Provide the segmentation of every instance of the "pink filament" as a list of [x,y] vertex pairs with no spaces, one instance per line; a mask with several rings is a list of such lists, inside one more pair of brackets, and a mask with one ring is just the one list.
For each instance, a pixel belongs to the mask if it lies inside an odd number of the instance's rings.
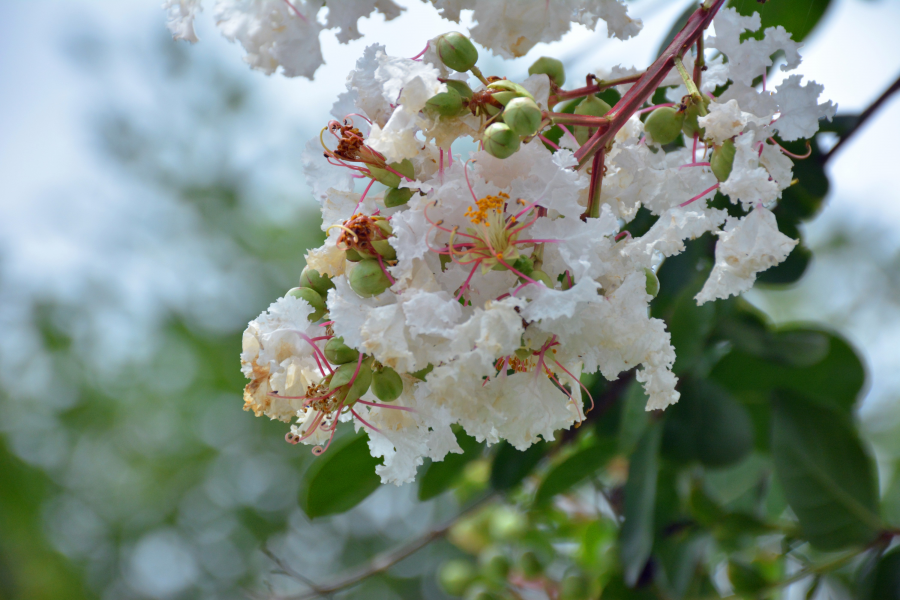
[[621,232],[614,237],[615,241],[619,241],[622,237],[627,237],[629,240],[632,237],[630,231],[625,230]]
[[679,205],[679,207],[683,207],[701,198],[710,192],[717,189],[719,187],[719,183],[716,184],[687,201]]
[[376,179],[372,179],[368,185],[365,189],[356,206],[354,210],[354,214],[358,212],[367,194],[374,183]]
[[513,243],[519,244],[534,243],[562,243],[564,240],[554,239],[526,239],[522,240],[517,240]]
[[396,281],[385,268],[384,263],[381,256],[377,254],[377,259],[379,263],[381,269],[392,285],[397,282]]
[[[782,153],[792,158],[799,159],[805,159],[811,156],[812,150],[811,145],[807,142],[808,151],[805,155],[800,155],[792,153],[787,150],[782,146],[772,137],[768,139],[776,146],[777,146]],[[762,143],[760,143],[760,154],[762,150]]]
[[351,413],[365,426],[379,433],[382,433],[378,428],[370,424],[366,421],[351,407]]
[[359,400],[357,401],[360,403],[369,406],[381,408],[400,410],[410,412],[419,412],[414,409],[409,407],[397,406],[381,403]]
[[560,123],[558,125],[564,132],[575,144],[576,146],[580,148],[580,144],[578,143],[577,139],[572,133],[565,125]]
[[587,394],[591,401],[591,406],[588,412],[594,408],[594,401],[588,389],[581,383],[580,378],[577,378],[557,361],[554,358],[554,362],[575,381],[578,382],[579,385]]
[[429,45],[427,42],[426,45],[424,49],[419,53],[415,56],[410,59],[412,60],[418,60],[427,52]]
[[556,144],[541,134],[538,134],[538,138],[542,141],[556,150],[560,150],[560,147]]
[[472,186],[469,179],[468,172],[468,163],[475,159],[469,159],[464,165],[464,174],[466,182],[472,196],[477,204],[478,199],[475,194]]
[[636,111],[635,115],[636,114],[641,114],[652,111],[658,108],[672,107],[676,105],[673,103],[665,103],[663,104],[656,105]]
[[693,163],[697,163],[696,154],[699,136],[699,134],[695,133],[693,137],[692,161]]
[[306,23],[308,23],[308,21],[306,17],[302,14],[299,11],[289,0],[284,0],[284,1],[293,11],[298,17]]
[[458,300],[461,298],[464,292],[468,287],[470,282],[476,271],[481,261],[480,260],[476,262],[469,275],[463,284],[460,288],[459,294],[457,295],[455,299]]
[[711,166],[711,163],[707,162],[692,162],[694,163],[689,163],[679,166],[679,169],[687,168],[690,167]]

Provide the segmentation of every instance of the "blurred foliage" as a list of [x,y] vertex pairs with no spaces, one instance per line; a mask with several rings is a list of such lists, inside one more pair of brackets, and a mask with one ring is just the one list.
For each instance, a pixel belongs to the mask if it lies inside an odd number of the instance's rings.
[[[663,413],[645,413],[643,392],[630,371],[614,382],[585,376],[596,406],[581,427],[520,452],[504,442],[489,449],[458,430],[462,454],[423,466],[415,486],[382,488],[360,437],[347,436],[314,463],[309,454],[283,442],[285,427],[241,412],[242,379],[237,362],[242,326],[297,281],[304,250],[322,240],[315,212],[295,199],[296,176],[255,188],[261,170],[274,178],[273,155],[285,172],[297,172],[298,139],[273,141],[267,152],[248,161],[244,149],[269,126],[254,119],[268,108],[240,64],[231,71],[167,41],[153,52],[163,63],[146,70],[148,85],[159,100],[150,111],[137,111],[125,97],[98,115],[98,143],[114,167],[161,203],[173,203],[185,212],[197,243],[222,259],[211,266],[230,296],[224,305],[166,305],[140,352],[105,358],[79,331],[78,320],[103,289],[76,302],[36,296],[27,315],[39,344],[24,362],[42,367],[47,385],[24,389],[4,370],[0,486],[0,599],[85,598],[242,598],[248,588],[265,597],[301,592],[308,577],[321,585],[344,566],[366,565],[371,558],[457,510],[481,502],[449,527],[446,538],[342,594],[354,598],[523,598],[525,589],[563,600],[775,598],[787,584],[802,579],[810,597],[899,599],[900,554],[888,544],[900,525],[900,474],[879,486],[878,474],[859,435],[853,412],[866,384],[866,371],[855,349],[836,332],[802,323],[779,327],[741,298],[698,307],[692,300],[712,266],[714,241],[708,235],[691,242],[686,252],[665,262],[658,275],[663,289],[652,305],[653,316],[665,319],[678,355],[681,402]],[[829,188],[818,139],[808,160],[795,162],[796,181],[775,210],[780,229],[798,238],[801,225],[818,214]],[[802,39],[821,20],[829,1],[737,0],[739,11],[761,8],[763,26],[781,25]],[[761,283],[781,287],[802,278],[812,254],[802,243],[785,263],[765,273]],[[851,114],[825,127],[840,136],[855,124]],[[653,224],[644,210],[629,227],[637,234]],[[179,284],[191,289],[192,275],[179,272]],[[802,143],[782,143],[791,152],[805,153]],[[281,566],[262,557],[261,548],[269,548]],[[619,96],[610,89],[600,96],[613,105]],[[546,136],[558,142],[561,129]]]

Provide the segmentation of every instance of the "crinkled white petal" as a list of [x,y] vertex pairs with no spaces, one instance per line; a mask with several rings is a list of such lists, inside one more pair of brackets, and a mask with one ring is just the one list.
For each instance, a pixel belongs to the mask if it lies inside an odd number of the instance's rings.
[[166,0],[161,7],[167,11],[167,26],[175,40],[185,40],[195,44],[198,40],[194,28],[194,20],[198,12],[202,9],[201,0]]
[[326,28],[331,29],[338,29],[336,36],[338,41],[345,44],[352,40],[363,37],[358,28],[358,19],[371,15],[376,10],[384,16],[386,22],[399,16],[405,8],[398,6],[391,0],[353,0],[349,1],[328,2],[328,10]]
[[720,185],[720,191],[729,196],[734,204],[740,203],[747,210],[758,203],[767,204],[780,196],[780,190],[778,184],[770,178],[769,172],[760,165],[758,145],[750,135],[738,136],[735,142],[736,151],[732,170],[727,180]]
[[773,126],[778,130],[781,138],[786,141],[791,141],[803,138],[811,138],[818,130],[819,119],[826,118],[830,121],[835,114],[837,106],[830,101],[820,104],[817,99],[824,89],[822,85],[815,82],[809,82],[806,86],[801,86],[802,75],[792,75],[776,87],[774,96],[781,114]]

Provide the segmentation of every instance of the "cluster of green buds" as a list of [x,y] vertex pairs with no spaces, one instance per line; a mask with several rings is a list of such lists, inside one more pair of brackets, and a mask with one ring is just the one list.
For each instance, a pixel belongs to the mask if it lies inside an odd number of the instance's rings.
[[699,125],[698,118],[707,114],[710,101],[709,97],[703,95],[698,102],[691,94],[683,97],[681,103],[675,107],[660,107],[651,112],[647,118],[644,125],[645,130],[657,143],[665,145],[675,141],[681,132],[690,140],[696,136],[700,139],[705,138],[705,129]]
[[319,274],[315,269],[305,267],[302,272],[300,278],[300,285],[288,291],[288,295],[305,300],[315,311],[307,317],[311,323],[323,319],[327,313],[327,308],[325,302],[325,298],[329,289],[333,288],[334,284],[328,276]]
[[336,244],[344,250],[347,261],[355,264],[349,274],[348,278],[351,288],[362,297],[371,297],[379,295],[391,286],[393,282],[385,266],[393,264],[397,257],[395,250],[388,240],[394,234],[388,218],[378,215],[371,216],[362,214],[356,214],[341,225],[334,225],[342,230]]
[[438,572],[438,584],[448,595],[473,600],[507,600],[521,597],[516,590],[521,588],[543,589],[552,597],[561,600],[588,600],[593,592],[592,581],[584,574],[573,568],[569,569],[561,579],[554,580],[547,576],[546,567],[551,557],[542,557],[540,550],[528,548],[523,539],[529,529],[527,517],[510,506],[490,506],[456,524],[450,532],[450,541],[465,551],[474,555],[477,559],[461,558],[448,560],[442,564]]

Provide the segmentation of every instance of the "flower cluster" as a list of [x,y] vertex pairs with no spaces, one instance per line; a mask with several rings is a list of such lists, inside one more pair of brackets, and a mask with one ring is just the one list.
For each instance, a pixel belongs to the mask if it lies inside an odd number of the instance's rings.
[[[431,40],[421,58],[390,57],[380,45],[370,46],[347,79],[347,91],[335,103],[333,120],[308,144],[303,163],[310,186],[321,205],[326,242],[309,253],[300,284],[248,325],[241,358],[246,377],[245,408],[278,420],[295,421],[286,439],[325,449],[341,421],[369,431],[371,454],[385,458],[377,470],[384,482],[410,482],[424,457],[441,461],[448,452],[460,452],[452,425],[489,444],[504,439],[520,450],[583,421],[593,402],[580,385],[581,374],[598,372],[610,380],[633,368],[648,397],[647,410],[662,409],[678,400],[674,349],[663,321],[649,316],[649,305],[660,286],[655,274],[662,261],[685,250],[685,242],[709,232],[718,237],[714,265],[697,303],[739,294],[752,286],[757,273],[784,260],[797,242],[780,233],[770,208],[792,181],[792,156],[774,138],[789,141],[814,135],[820,118],[834,115],[834,105],[817,103],[821,87],[793,74],[772,90],[764,83],[773,53],[783,51],[787,70],[799,64],[798,47],[781,28],[768,28],[759,39],[742,35],[760,28],[760,20],[723,9],[714,19],[715,36],[700,37],[712,16],[702,7],[690,23],[712,58],[676,51],[659,59],[672,71],[648,85],[644,74],[619,67],[580,90],[562,90],[566,75],[560,62],[542,57],[521,83],[483,74],[475,65],[479,53],[464,35],[450,34]],[[625,228],[642,206],[657,219],[639,238]],[[455,139],[473,137],[482,148],[465,157],[453,152]],[[594,93],[618,85],[625,96],[612,108]],[[667,89],[671,103],[646,107],[646,101],[659,86]],[[709,204],[718,191],[733,203],[731,214]],[[574,111],[552,112],[562,99],[582,99]],[[547,137],[555,126],[565,132],[558,145]],[[473,1],[476,10],[503,4]],[[599,14],[616,3],[597,3]],[[453,2],[438,2],[451,12]]]

